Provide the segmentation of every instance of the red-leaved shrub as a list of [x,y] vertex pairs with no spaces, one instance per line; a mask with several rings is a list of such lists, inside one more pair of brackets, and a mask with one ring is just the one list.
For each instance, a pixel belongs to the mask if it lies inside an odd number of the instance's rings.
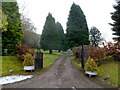
[[[89,56],[95,60],[95,61],[99,63],[99,62],[103,62],[107,60],[107,61],[112,60],[109,58],[114,57],[114,59],[115,59],[120,61],[120,42],[115,43],[107,42],[105,43],[103,43],[103,47],[96,47],[91,45],[85,46],[84,47],[84,56],[85,62]],[[76,58],[79,57],[77,58],[81,58],[81,49],[83,48],[79,47],[76,47],[72,49],[73,53]]]
[[107,42],[106,45],[103,43],[103,47],[100,47],[90,46],[90,57],[94,59],[96,61],[104,60],[106,57],[107,56],[112,56],[117,58],[120,59],[120,42],[115,43]]
[[16,56],[20,58],[21,61],[24,61],[24,54],[25,56],[27,52],[28,53],[32,55],[33,57],[34,53],[33,49],[26,45],[17,45],[16,48]]

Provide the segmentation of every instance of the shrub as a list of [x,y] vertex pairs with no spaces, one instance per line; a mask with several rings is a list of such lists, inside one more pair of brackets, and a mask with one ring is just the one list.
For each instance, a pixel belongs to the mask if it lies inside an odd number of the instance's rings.
[[107,45],[105,45],[103,44],[106,51],[106,55],[109,56],[113,56],[115,60],[116,60],[120,61],[120,42],[113,43],[109,42],[108,41]]
[[24,55],[26,55],[26,53],[30,53],[33,57],[34,53],[35,52],[31,49],[33,48],[28,47],[30,46],[24,45],[17,45],[16,48],[16,54],[17,52],[16,56],[20,58],[21,61],[24,61]]
[[100,47],[90,46],[90,57],[92,58],[97,62],[103,60],[104,60],[104,56],[106,55],[105,48],[104,47]]
[[[97,62],[101,61],[102,60],[106,59],[106,57],[112,56],[116,58],[114,59],[116,59],[120,60],[120,42],[115,43],[107,42],[106,41],[106,46],[103,42],[103,47],[100,47],[90,46],[90,57],[92,58]],[[108,60],[109,59],[107,59],[107,60]]]
[[98,68],[96,63],[93,59],[89,57],[85,64],[85,71],[90,71],[95,72],[93,71],[98,71]]
[[34,58],[31,54],[27,53],[28,54],[24,55],[24,60],[22,64],[24,66],[33,66],[34,64]]

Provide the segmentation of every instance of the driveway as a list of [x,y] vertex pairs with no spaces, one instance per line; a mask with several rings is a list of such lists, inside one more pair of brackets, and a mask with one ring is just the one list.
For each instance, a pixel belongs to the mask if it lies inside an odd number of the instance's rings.
[[41,74],[35,75],[33,78],[19,82],[11,84],[3,85],[3,88],[69,88],[73,87],[80,88],[106,88],[110,87],[106,85],[101,83],[97,83],[93,81],[90,80],[89,77],[85,76],[84,74],[81,70],[77,68],[71,63],[70,59],[70,55],[68,54],[63,54],[47,71]]

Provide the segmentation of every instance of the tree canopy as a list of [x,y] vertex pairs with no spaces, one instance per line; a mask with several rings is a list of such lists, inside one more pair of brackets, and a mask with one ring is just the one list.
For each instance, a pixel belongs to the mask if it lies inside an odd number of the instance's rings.
[[91,26],[90,33],[90,40],[92,45],[97,46],[98,46],[103,39],[99,30],[98,31],[98,27],[97,29],[94,25],[92,28]]
[[85,44],[85,45],[89,44],[89,33],[86,20],[85,16],[82,10],[78,4],[77,6],[74,2],[71,7],[71,11],[70,9],[67,25],[67,31],[66,29],[67,33],[66,34],[69,47],[71,48],[72,47],[81,45]]
[[56,24],[56,25],[59,37],[59,41],[60,39],[58,50],[63,50],[63,51],[67,49],[67,45],[66,38],[64,32],[64,30],[62,26],[58,21]]
[[33,48],[39,48],[40,47],[39,43],[40,37],[40,35],[35,32],[36,30],[36,28],[30,19],[25,17],[26,16],[22,16],[22,24],[24,35],[24,36],[22,40],[22,44],[25,44]]
[[2,46],[3,50],[6,49],[8,49],[8,53],[15,53],[15,49],[17,44],[21,44],[21,41],[23,37],[23,31],[22,29],[20,16],[21,16],[19,12],[17,2],[2,2],[2,9],[5,15],[7,15],[7,20],[8,24],[7,26],[7,30],[6,32],[2,32]]
[[110,14],[112,14],[111,18],[113,18],[111,19],[115,21],[111,24],[111,23],[109,24],[113,26],[112,31],[114,32],[113,35],[115,35],[113,39],[119,41],[120,41],[120,3],[119,1],[117,5],[114,5],[114,9],[117,10],[113,13]]
[[40,45],[42,49],[46,50],[50,50],[50,53],[52,53],[52,50],[57,49],[58,49],[58,48],[60,44],[59,45],[60,40],[59,42],[59,37],[57,29],[55,22],[55,19],[53,18],[51,13],[50,12],[46,18],[45,25],[44,25],[41,37],[40,41]]

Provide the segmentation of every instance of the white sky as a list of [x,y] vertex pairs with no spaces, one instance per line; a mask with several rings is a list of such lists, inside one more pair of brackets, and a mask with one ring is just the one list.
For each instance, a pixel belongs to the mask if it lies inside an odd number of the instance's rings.
[[112,39],[112,33],[111,29],[112,27],[107,23],[111,23],[113,22],[111,18],[111,14],[109,13],[114,12],[114,10],[113,5],[116,4],[115,0],[17,0],[20,6],[21,9],[23,5],[25,8],[25,10],[24,11],[20,11],[22,12],[28,17],[29,17],[37,28],[37,33],[41,34],[43,29],[44,24],[47,16],[49,12],[53,14],[52,15],[55,19],[57,21],[61,23],[65,31],[66,31],[66,24],[70,9],[70,8],[74,1],[77,5],[79,5],[80,6],[84,13],[85,14],[89,30],[92,26],[96,26],[99,29],[102,34],[102,35],[107,41],[111,41]]

